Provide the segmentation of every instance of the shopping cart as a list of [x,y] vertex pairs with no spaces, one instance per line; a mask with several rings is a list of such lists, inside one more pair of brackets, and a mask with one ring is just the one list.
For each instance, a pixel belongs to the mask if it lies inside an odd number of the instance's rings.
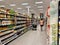
[[32,24],[32,30],[37,30],[37,24]]

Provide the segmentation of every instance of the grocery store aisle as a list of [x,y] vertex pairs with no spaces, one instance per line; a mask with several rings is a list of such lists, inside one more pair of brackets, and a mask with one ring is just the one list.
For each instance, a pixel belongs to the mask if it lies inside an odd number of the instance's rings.
[[47,45],[47,38],[46,31],[42,31],[41,33],[40,26],[38,26],[37,31],[33,31],[31,30],[26,33],[20,37],[9,44],[7,45]]

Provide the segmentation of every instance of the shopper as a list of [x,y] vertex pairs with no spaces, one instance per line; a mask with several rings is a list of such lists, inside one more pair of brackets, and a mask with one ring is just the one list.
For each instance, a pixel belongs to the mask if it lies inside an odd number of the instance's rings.
[[44,25],[44,19],[43,18],[41,19],[40,20],[41,32]]
[[37,21],[35,17],[34,16],[35,14],[33,12],[32,17],[32,22],[31,20],[32,26],[32,30],[37,30]]

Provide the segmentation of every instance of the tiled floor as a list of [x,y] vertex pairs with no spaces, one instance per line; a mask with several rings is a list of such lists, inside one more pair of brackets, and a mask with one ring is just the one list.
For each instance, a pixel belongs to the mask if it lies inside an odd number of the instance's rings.
[[31,30],[26,33],[12,42],[8,45],[47,45],[47,38],[46,31],[42,31],[41,33],[40,26],[38,26],[37,31],[33,31]]

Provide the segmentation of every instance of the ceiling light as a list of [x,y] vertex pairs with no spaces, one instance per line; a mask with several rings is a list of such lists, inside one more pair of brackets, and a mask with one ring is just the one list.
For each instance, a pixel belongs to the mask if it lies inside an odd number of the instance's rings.
[[16,8],[19,9],[23,9],[21,8]]
[[35,4],[40,4],[44,2],[41,1],[39,2],[35,2]]
[[5,7],[5,5],[0,5],[0,7]]
[[31,8],[31,6],[26,6],[26,8]]
[[43,8],[43,6],[39,6],[36,8]]
[[16,6],[16,4],[10,4],[10,6]]
[[28,3],[22,3],[22,5],[28,5]]

